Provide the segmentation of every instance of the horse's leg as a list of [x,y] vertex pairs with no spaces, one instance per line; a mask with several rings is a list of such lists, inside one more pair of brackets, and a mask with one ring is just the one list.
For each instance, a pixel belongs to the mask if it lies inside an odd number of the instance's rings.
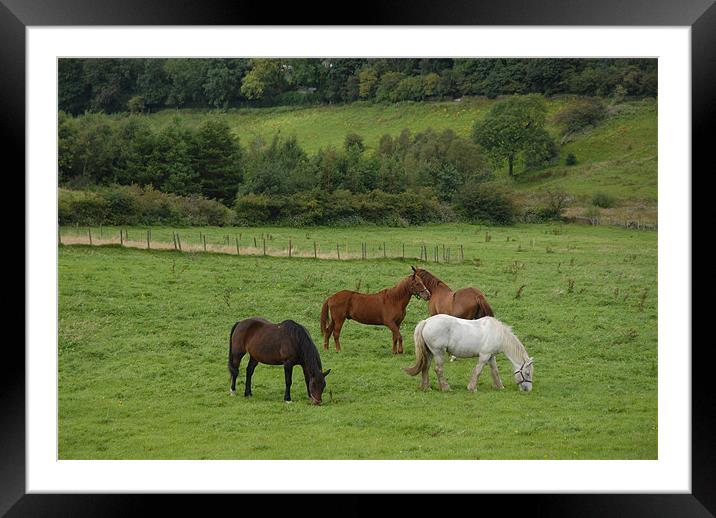
[[490,357],[489,355],[480,354],[478,361],[475,367],[472,372],[472,376],[470,382],[467,386],[467,389],[472,392],[476,390],[479,376],[485,364],[489,361]]
[[341,348],[339,339],[341,330],[344,323],[344,319],[337,319],[333,321],[333,334],[335,345],[336,352],[340,352]]
[[324,340],[324,349],[328,350],[329,346],[329,342],[330,338],[334,331],[335,323],[335,319],[331,318],[327,326],[325,335]]
[[252,396],[251,385],[251,379],[255,368],[259,361],[250,356],[250,358],[246,370],[246,380],[245,387],[244,396]]
[[427,357],[427,360],[424,368],[421,372],[422,376],[421,389],[427,390],[429,387],[429,371],[433,358],[432,354],[428,349],[425,353]]
[[245,353],[240,353],[238,354],[232,355],[230,369],[231,380],[230,395],[235,396],[236,394],[236,381],[238,374],[241,361]]
[[450,390],[450,386],[444,376],[444,367],[443,369],[444,362],[444,358],[442,354],[438,355],[437,354],[434,356],[435,364],[435,369],[438,380],[439,386],[441,390]]
[[303,370],[306,386],[307,392],[309,399],[311,398],[310,387],[310,381],[308,373],[308,371],[305,367],[305,365],[303,365]]
[[496,362],[495,355],[491,355],[489,362],[494,387],[499,389],[503,389],[504,387],[503,383],[499,375],[498,368]]
[[398,325],[394,322],[389,322],[385,324],[391,331],[392,335],[392,353],[395,354],[402,353],[402,345],[399,350],[397,347],[398,342],[402,339],[399,329]]
[[292,381],[292,376],[293,364],[289,362],[284,364],[285,384],[285,390],[284,401],[288,403],[291,401],[290,392]]

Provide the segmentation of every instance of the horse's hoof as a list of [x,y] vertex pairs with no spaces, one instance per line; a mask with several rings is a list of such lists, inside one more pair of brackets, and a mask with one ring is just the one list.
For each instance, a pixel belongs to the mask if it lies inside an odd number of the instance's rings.
[[230,391],[229,395],[231,396],[235,396],[236,394],[237,393],[233,390],[230,390]]
[[473,387],[469,385],[467,386],[467,390],[471,392],[475,392],[476,391],[476,387]]
[[285,400],[283,401],[287,404],[291,404],[293,402],[290,400]]

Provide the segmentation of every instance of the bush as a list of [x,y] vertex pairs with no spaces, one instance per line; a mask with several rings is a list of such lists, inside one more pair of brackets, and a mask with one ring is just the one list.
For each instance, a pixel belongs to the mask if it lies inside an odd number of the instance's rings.
[[74,224],[93,225],[107,224],[114,225],[202,225],[223,226],[233,223],[234,216],[232,211],[220,203],[197,196],[187,197],[163,193],[150,187],[144,188],[134,186],[116,186],[100,188],[95,191],[74,191],[67,189],[59,189],[58,216],[60,225]]
[[503,224],[513,224],[517,215],[512,193],[504,187],[488,182],[489,183],[473,184],[468,186],[455,196],[455,209],[457,213],[469,220],[477,222]]
[[128,187],[114,187],[102,192],[107,208],[107,223],[117,225],[135,225],[139,222],[141,215],[138,199],[141,195],[141,191],[133,191]]
[[106,200],[104,198],[93,193],[87,193],[86,196],[75,197],[68,202],[60,203],[61,207],[63,205],[67,207],[66,211],[63,211],[59,214],[67,218],[65,221],[60,220],[60,224],[73,224],[75,223],[85,225],[97,224],[106,222],[108,211]]
[[547,190],[546,197],[546,204],[542,212],[545,217],[551,219],[559,219],[563,210],[572,202],[572,197],[565,191],[561,189],[555,190]]
[[612,196],[606,193],[598,192],[593,195],[592,199],[592,203],[595,207],[606,208],[610,208],[614,207],[616,203],[616,199]]
[[273,224],[285,224],[297,226],[331,225],[338,226],[361,224],[374,224],[392,226],[401,226],[442,221],[444,216],[437,198],[430,189],[422,189],[417,191],[409,191],[397,194],[387,193],[380,190],[374,190],[367,193],[352,193],[347,190],[337,190],[330,192],[319,190],[300,192],[290,196],[272,196],[249,194],[238,196],[235,207],[237,223],[244,225]]
[[605,118],[607,113],[606,107],[602,101],[596,98],[588,98],[584,99],[580,99],[570,102],[565,108],[555,115],[554,120],[557,125],[561,127],[562,135],[565,136],[582,130],[591,126],[595,126]]
[[565,163],[565,164],[569,166],[576,165],[577,163],[577,159],[574,153],[569,153],[566,158]]

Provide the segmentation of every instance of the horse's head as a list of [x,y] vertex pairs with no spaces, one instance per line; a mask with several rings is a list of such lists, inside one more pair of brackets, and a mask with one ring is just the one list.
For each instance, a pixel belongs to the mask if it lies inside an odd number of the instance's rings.
[[310,397],[312,404],[319,405],[322,403],[322,394],[326,386],[325,377],[330,373],[331,369],[324,371],[319,371],[314,375],[309,377],[309,384],[308,388]]
[[420,298],[424,300],[430,300],[431,295],[430,292],[424,284],[420,277],[414,272],[410,277],[410,290],[411,294],[417,298]]
[[518,370],[515,371],[515,380],[518,385],[520,390],[528,392],[532,390],[533,382],[533,363],[534,361],[532,357],[529,357]]

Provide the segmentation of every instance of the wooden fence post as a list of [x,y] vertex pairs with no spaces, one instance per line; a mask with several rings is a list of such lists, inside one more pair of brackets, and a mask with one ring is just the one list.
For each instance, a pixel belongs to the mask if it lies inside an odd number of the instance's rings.
[[264,237],[262,241],[263,243],[263,255],[266,256],[266,241]]
[[173,241],[174,249],[176,250],[178,249],[176,237],[176,233],[174,232],[172,233],[173,237]]
[[180,251],[182,251],[182,247],[180,237],[177,231],[176,237],[179,250]]
[[240,255],[239,243],[239,239],[235,237],[236,243],[237,256]]
[[340,261],[340,254],[339,245],[337,242],[336,247],[337,253],[337,257]]
[[386,250],[385,241],[383,244],[383,255],[385,259],[386,257]]
[[313,242],[314,252],[314,259],[317,259],[317,252],[316,241]]
[[292,241],[290,237],[289,239],[288,254],[289,258],[293,257],[292,256]]
[[405,246],[403,242],[402,244],[402,258],[404,261],[405,257]]
[[147,238],[147,249],[150,249],[150,230],[148,229],[146,234]]
[[207,251],[206,236],[207,235],[203,235],[203,247],[205,253]]
[[91,228],[88,227],[89,244],[92,245],[92,241]]
[[120,246],[123,246],[123,236],[122,229],[120,229]]

